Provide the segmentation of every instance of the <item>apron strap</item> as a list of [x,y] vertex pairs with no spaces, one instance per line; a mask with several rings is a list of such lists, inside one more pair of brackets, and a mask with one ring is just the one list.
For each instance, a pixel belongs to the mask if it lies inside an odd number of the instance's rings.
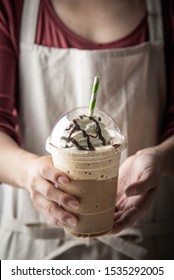
[[150,42],[162,41],[164,40],[163,27],[162,11],[161,6],[161,0],[146,0],[147,9],[148,13],[148,17],[149,33]]
[[136,259],[134,260],[140,259],[144,259],[147,254],[147,249],[144,248],[140,245],[134,244],[134,243],[121,238],[118,236],[112,235],[114,236],[102,237],[98,237],[97,239],[117,252],[118,252],[121,254],[123,254],[132,259]]
[[73,249],[77,250],[77,246],[93,246],[98,242],[94,239],[89,239],[89,240],[85,238],[86,239],[80,238],[74,238],[70,240],[67,239],[65,243],[61,244],[62,245],[58,247],[43,258],[45,259],[43,260],[52,260],[56,258],[58,259],[58,256],[60,256],[64,253],[71,249]]
[[37,21],[38,15],[39,10],[40,0],[33,0],[35,1],[28,0],[24,0],[22,15],[21,24],[20,38],[20,42],[26,44],[31,45],[35,43],[35,37],[37,25]]
[[63,229],[58,227],[51,224],[34,223],[26,224],[23,222],[16,219],[8,219],[3,216],[1,216],[1,230],[7,231],[10,232],[24,234],[29,237],[35,239],[56,239],[58,238],[63,240],[65,235]]

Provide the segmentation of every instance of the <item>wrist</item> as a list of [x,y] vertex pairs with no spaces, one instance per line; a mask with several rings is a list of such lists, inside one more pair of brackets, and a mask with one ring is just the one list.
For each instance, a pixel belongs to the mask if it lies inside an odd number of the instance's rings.
[[25,188],[26,184],[27,172],[31,167],[32,165],[33,159],[37,157],[37,156],[24,150],[7,134],[3,132],[0,132],[0,182],[11,185],[15,187]]
[[151,163],[154,167],[159,176],[161,176],[163,172],[163,165],[164,159],[164,155],[160,149],[159,150],[158,146],[154,146],[150,147],[140,150],[135,154],[138,156],[142,156],[140,155],[148,157],[150,160],[151,158]]
[[155,159],[158,166],[160,166],[160,172],[162,176],[167,176],[165,175],[173,176],[174,174],[174,136],[172,136],[170,137],[161,143],[155,146],[143,149],[137,152],[136,155],[144,154],[148,154],[154,156]]
[[17,160],[16,161],[16,165],[20,171],[17,176],[16,179],[16,183],[18,187],[28,190],[29,180],[30,175],[30,171],[33,166],[36,159],[39,158],[38,156],[27,151],[21,149],[17,155],[16,156]]
[[174,136],[172,136],[170,137],[155,147],[155,149],[158,154],[161,158],[161,175],[174,175]]

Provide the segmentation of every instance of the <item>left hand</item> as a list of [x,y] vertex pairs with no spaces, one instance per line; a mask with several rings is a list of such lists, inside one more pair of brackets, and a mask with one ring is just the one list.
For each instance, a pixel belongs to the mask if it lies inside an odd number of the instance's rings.
[[120,168],[119,173],[117,192],[116,205],[116,210],[113,229],[111,233],[117,233],[129,226],[138,219],[141,215],[148,207],[151,203],[154,197],[156,189],[159,184],[159,181],[161,173],[161,157],[155,148],[149,148],[140,151],[126,159]]

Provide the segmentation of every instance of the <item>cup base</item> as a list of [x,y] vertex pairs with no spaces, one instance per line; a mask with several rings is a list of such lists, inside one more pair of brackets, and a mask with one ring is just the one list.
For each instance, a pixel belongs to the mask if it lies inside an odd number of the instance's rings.
[[70,231],[69,229],[65,227],[64,230],[67,234],[71,234],[70,235],[75,237],[78,238],[94,238],[105,235],[111,232],[112,228],[103,232],[95,233],[91,234],[91,233],[86,234],[88,233],[79,233]]

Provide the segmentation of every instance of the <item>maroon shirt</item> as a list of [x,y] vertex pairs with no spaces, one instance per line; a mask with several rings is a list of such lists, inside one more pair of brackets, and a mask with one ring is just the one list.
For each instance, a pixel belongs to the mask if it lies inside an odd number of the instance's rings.
[[[24,0],[0,0],[0,130],[5,131],[19,143],[19,128],[17,114],[19,110],[20,93],[18,87],[18,67],[19,45],[20,27],[23,4]],[[148,29],[147,16],[143,19],[135,29],[127,36],[119,40],[104,44],[99,44],[91,42],[79,36],[66,27],[56,14],[49,0],[41,0],[40,3],[36,36],[35,40],[36,44],[50,47],[65,48],[92,49],[97,49],[120,48],[138,45],[148,40]],[[173,77],[174,71],[174,0],[162,0],[165,43],[166,76],[167,78],[167,105],[165,114],[163,131],[161,133],[163,139],[165,139],[174,133],[174,81]]]

